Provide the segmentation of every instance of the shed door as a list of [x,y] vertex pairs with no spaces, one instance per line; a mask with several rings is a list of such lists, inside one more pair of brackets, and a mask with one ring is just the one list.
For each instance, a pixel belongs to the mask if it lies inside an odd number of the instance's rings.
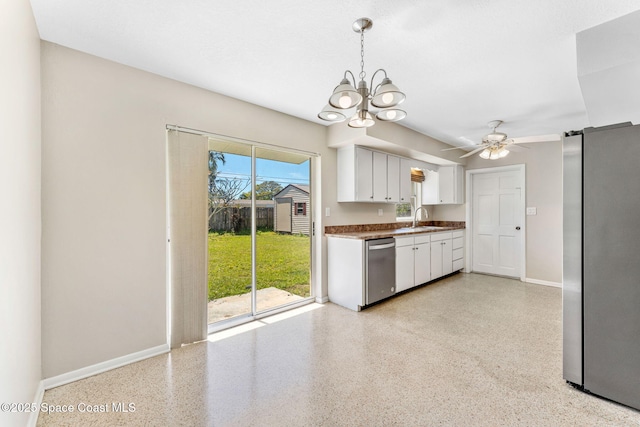
[[277,198],[276,201],[276,231],[281,232],[287,232],[291,233],[292,229],[292,198]]

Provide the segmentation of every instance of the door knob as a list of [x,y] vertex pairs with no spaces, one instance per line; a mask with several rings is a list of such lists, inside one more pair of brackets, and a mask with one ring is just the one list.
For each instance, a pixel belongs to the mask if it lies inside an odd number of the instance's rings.
[[522,228],[520,226],[516,226],[515,228],[516,230],[520,230]]

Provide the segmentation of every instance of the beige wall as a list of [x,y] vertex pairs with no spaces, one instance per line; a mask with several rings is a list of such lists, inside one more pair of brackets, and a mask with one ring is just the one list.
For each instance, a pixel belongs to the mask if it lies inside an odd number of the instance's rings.
[[[323,225],[389,221],[395,219],[394,205],[337,204],[336,199],[336,150],[326,146],[326,127],[43,41],[42,46],[43,111],[43,285],[43,377],[48,378],[166,343],[166,262],[165,125],[172,124],[245,139],[320,153],[315,174],[324,178],[314,180],[313,189],[322,201],[315,206],[316,230],[322,230]],[[319,296],[326,295],[326,262],[316,272]],[[317,239],[317,264],[326,251],[325,239]],[[331,217],[325,217],[325,207],[330,207]],[[378,207],[385,211],[384,217],[377,216]]]
[[560,285],[562,280],[562,146],[560,141],[554,142],[527,144],[528,150],[518,153],[512,152],[505,158],[491,161],[482,159],[478,156],[471,156],[467,163],[467,169],[476,169],[517,164],[526,164],[526,207],[537,207],[537,216],[526,216],[526,278]]
[[[40,284],[41,194],[40,186],[41,170],[40,100],[40,45],[38,33],[28,0],[0,0],[0,55],[3,59],[0,75],[0,127],[2,134],[0,141],[0,261],[0,333],[2,337],[0,356],[0,402],[28,403],[34,401],[41,379]],[[29,414],[0,412],[0,426],[23,426],[27,424]]]

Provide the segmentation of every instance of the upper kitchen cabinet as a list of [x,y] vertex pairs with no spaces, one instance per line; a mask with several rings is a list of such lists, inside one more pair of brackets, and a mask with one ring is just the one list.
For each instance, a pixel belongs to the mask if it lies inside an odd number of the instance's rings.
[[400,158],[400,171],[399,175],[400,185],[400,196],[399,203],[410,203],[412,192],[411,170],[413,163],[412,159]]
[[[337,158],[337,168],[338,202],[365,202],[398,203],[400,199],[400,157],[356,146],[348,146],[338,149]],[[410,179],[409,171],[406,179]]]
[[449,204],[461,204],[464,202],[463,185],[463,167],[459,165],[448,165],[446,166],[439,166],[437,171],[428,170],[425,174],[425,180],[422,184],[422,205]]

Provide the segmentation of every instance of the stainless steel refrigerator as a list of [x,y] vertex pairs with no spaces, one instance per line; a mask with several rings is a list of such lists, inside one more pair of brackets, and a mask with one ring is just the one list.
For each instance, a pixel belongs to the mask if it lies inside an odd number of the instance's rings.
[[581,389],[640,410],[640,125],[622,124],[564,134],[563,147],[563,375],[566,380]]

